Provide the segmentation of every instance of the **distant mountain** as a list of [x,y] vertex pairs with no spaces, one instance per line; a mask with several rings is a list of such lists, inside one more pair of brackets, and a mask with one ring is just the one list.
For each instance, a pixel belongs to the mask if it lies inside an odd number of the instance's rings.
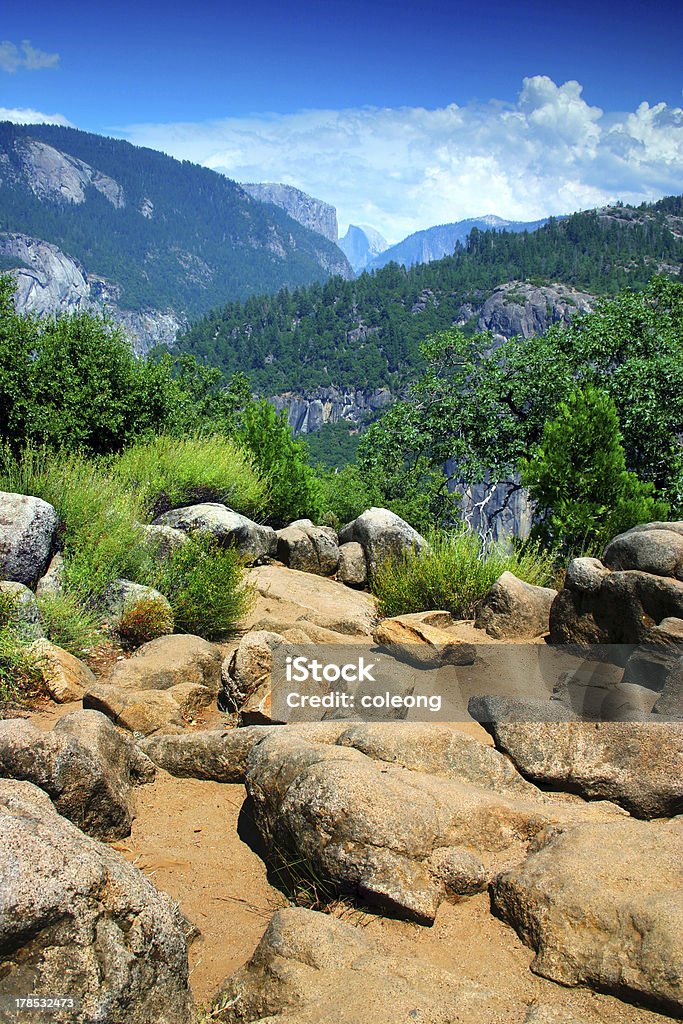
[[309,229],[322,235],[337,244],[338,234],[337,216],[335,207],[292,186],[279,183],[243,183],[241,187],[259,201],[273,204],[283,209],[295,220]]
[[374,258],[387,249],[388,244],[381,234],[373,228],[368,226],[362,226],[350,225],[345,236],[337,243],[346,256],[354,271],[358,272],[367,268]]
[[[546,223],[546,219],[529,222],[508,221],[494,215],[490,214],[481,217],[463,220],[449,224],[436,226],[414,233],[395,245],[385,249],[368,263],[367,269],[378,269],[393,261],[407,267],[422,263],[428,263],[448,255],[452,255],[458,242],[463,243],[473,229],[516,232],[534,231]],[[354,262],[349,257],[352,267]]]
[[140,351],[161,340],[171,340],[178,326],[224,302],[286,287],[297,288],[333,275],[353,276],[349,264],[332,241],[302,226],[278,207],[255,200],[236,183],[212,171],[129,143],[53,125],[18,126],[0,122],[0,266],[15,267],[21,308],[40,313],[62,309],[99,308],[104,301],[110,314],[123,323]]

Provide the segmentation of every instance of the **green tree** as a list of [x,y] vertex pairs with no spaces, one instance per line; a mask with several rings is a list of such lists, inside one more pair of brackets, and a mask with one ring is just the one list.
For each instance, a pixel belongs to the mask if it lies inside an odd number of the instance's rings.
[[319,483],[313,470],[308,463],[308,451],[305,442],[293,436],[284,412],[278,413],[272,404],[263,399],[247,406],[243,412],[235,436],[251,453],[257,467],[266,478],[270,487],[270,518],[278,524],[305,517],[317,519],[321,509],[321,499]]
[[547,547],[567,556],[599,549],[613,536],[639,523],[666,518],[669,505],[654,498],[654,485],[639,480],[636,474],[627,470],[616,408],[610,396],[589,385],[560,404],[557,416],[545,424],[541,441],[531,457],[520,463],[521,482],[529,488],[537,519],[531,534]]

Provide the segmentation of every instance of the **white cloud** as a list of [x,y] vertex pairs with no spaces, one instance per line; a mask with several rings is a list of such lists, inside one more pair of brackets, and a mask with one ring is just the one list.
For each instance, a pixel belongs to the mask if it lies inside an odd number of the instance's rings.
[[57,113],[53,114],[46,114],[27,108],[8,108],[0,107],[0,121],[9,121],[16,124],[39,124],[43,123],[54,124],[69,127],[74,127],[63,115]]
[[0,41],[0,69],[11,74],[15,73],[21,68],[31,71],[46,69],[54,69],[59,65],[60,55],[56,53],[47,53],[33,47],[29,40],[23,40],[20,47],[8,40]]
[[559,86],[545,75],[525,79],[516,104],[493,101],[430,110],[422,108],[370,108],[303,111],[286,115],[267,114],[200,123],[132,125],[121,133],[128,139],[216,169],[239,181],[283,181],[336,205],[342,231],[349,222],[371,224],[393,242],[420,228],[490,212],[513,219],[527,220],[615,201],[639,202],[667,193],[680,192],[683,179],[683,109],[643,103],[634,112],[608,113],[584,101],[581,84],[572,80]]

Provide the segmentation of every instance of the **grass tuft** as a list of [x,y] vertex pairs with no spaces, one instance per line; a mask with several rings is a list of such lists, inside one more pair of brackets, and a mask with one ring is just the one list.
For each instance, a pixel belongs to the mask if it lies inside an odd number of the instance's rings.
[[532,544],[512,551],[497,544],[485,549],[474,532],[464,530],[449,534],[435,534],[429,538],[430,550],[407,550],[381,563],[372,575],[371,590],[377,598],[380,615],[388,616],[440,609],[448,610],[457,619],[473,619],[478,606],[493,584],[504,571],[509,571],[519,578],[534,585],[547,586],[553,581],[555,570],[553,555]]
[[54,644],[80,659],[86,658],[103,640],[98,617],[91,609],[80,604],[72,593],[56,593],[37,596],[37,601],[43,626],[48,639]]

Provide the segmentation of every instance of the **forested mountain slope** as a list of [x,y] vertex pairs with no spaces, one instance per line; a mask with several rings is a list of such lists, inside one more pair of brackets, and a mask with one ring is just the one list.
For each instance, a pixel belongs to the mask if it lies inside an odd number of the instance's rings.
[[570,319],[573,313],[589,306],[593,296],[612,295],[625,288],[640,289],[657,271],[679,277],[683,266],[683,197],[672,197],[636,208],[619,206],[575,214],[562,220],[552,219],[533,234],[475,230],[451,257],[406,269],[393,264],[350,281],[335,277],[322,284],[229,304],[199,320],[177,343],[178,352],[189,352],[229,373],[239,370],[249,372],[253,385],[265,395],[327,387],[400,388],[420,366],[419,345],[430,333],[459,323],[467,330],[490,329],[502,335],[541,331],[552,322]]
[[[291,219],[283,210],[250,197],[238,184],[208,169],[121,141],[54,125],[21,126],[0,122],[0,240],[13,234],[50,243],[83,266],[89,278],[105,279],[104,291],[124,310],[165,309],[192,317],[228,300],[324,280],[330,273],[351,276],[350,266],[335,244]],[[4,264],[22,262],[5,246]]]

